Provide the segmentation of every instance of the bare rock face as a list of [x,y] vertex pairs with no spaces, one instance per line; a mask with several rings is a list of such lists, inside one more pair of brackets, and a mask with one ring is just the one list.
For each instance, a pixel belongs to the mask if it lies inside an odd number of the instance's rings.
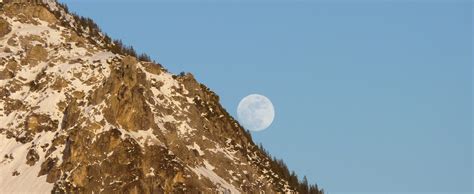
[[50,23],[55,23],[57,22],[57,18],[45,7],[40,5],[37,5],[36,2],[40,3],[38,2],[40,1],[14,1],[11,3],[9,3],[4,6],[4,11],[6,15],[11,17],[13,16],[17,16],[22,22],[27,23],[35,23],[39,22],[34,20],[36,18],[43,21]]
[[116,123],[128,130],[132,130],[132,131],[149,129],[154,123],[152,114],[149,106],[146,102],[144,95],[147,85],[146,77],[145,73],[136,68],[138,61],[133,57],[128,57],[130,56],[124,58],[119,62],[113,64],[113,69],[103,88],[99,89],[98,93],[102,94],[106,93],[111,95],[112,97],[106,100],[107,107],[104,111],[104,115],[108,122],[112,123]]
[[32,49],[27,50],[26,56],[24,60],[22,62],[23,65],[27,65],[28,64],[34,66],[38,64],[39,62],[44,61],[46,60],[48,56],[48,52],[46,49],[39,45],[36,45],[31,48]]
[[11,71],[7,70],[2,70],[4,71],[0,71],[0,80],[10,79],[14,77],[14,75]]
[[58,121],[53,121],[49,116],[40,114],[32,114],[27,117],[25,125],[27,131],[41,132],[46,131],[52,131],[57,128],[58,124]]
[[10,71],[14,74],[15,74],[20,70],[20,66],[19,65],[16,61],[13,60],[11,61],[6,62],[6,65],[4,70],[6,70]]
[[[250,136],[226,111],[219,103],[219,97],[207,87],[196,80],[192,74],[174,75],[170,73],[159,64],[139,60],[122,52],[110,52],[117,48],[93,27],[91,22],[71,15],[53,0],[11,0],[4,4],[0,17],[0,148],[0,156],[5,156],[0,162],[0,192],[13,193],[120,193],[252,193],[260,192],[273,193],[290,193],[295,191],[288,174],[255,145]],[[19,184],[28,179],[29,184]]]
[[4,37],[7,34],[11,31],[11,28],[9,24],[5,19],[1,18],[0,19],[0,38]]

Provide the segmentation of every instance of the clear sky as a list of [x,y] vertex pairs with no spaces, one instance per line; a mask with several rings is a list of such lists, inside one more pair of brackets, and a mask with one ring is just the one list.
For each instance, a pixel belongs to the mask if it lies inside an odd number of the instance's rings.
[[274,155],[282,159],[300,175],[307,175],[311,182],[316,182],[330,193],[376,193],[419,192],[472,193],[473,178],[472,111],[473,18],[471,1],[454,0],[350,1],[313,1],[267,0],[245,1],[229,0],[125,1],[67,0],[70,9],[81,15],[93,18],[105,32],[133,46],[139,51],[146,52],[172,72],[192,72],[199,81],[207,85],[220,96],[223,106],[235,117],[238,102],[248,94],[258,93],[269,97],[275,106],[276,116],[273,124],[265,131],[252,133],[256,142],[260,142]]

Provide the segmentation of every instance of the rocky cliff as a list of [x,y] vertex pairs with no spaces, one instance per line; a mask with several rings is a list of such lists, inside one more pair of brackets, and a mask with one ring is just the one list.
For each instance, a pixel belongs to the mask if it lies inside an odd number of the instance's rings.
[[197,82],[191,74],[176,76],[168,72],[159,64],[140,60],[123,52],[114,52],[114,43],[92,26],[83,24],[63,6],[51,0],[36,1],[26,0],[12,0],[1,3],[0,24],[0,193],[32,192],[37,193],[172,193],[219,192],[223,193],[260,192],[295,192],[296,188],[284,173],[274,168],[274,162],[254,144],[249,134],[219,105],[219,97],[205,86]]

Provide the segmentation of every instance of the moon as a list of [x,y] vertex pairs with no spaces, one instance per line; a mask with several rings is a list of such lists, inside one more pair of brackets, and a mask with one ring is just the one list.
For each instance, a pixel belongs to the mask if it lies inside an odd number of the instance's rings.
[[237,109],[237,113],[238,119],[243,126],[247,129],[251,131],[260,131],[264,130],[269,127],[272,123],[274,119],[275,113],[273,105],[271,101],[266,97],[262,95],[256,94],[252,94],[243,98],[240,102]]

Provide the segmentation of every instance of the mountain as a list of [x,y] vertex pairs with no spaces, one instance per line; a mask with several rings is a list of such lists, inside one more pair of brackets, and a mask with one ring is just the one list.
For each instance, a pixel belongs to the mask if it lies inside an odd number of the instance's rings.
[[67,6],[52,0],[2,0],[0,7],[0,193],[170,193],[251,193],[255,192],[276,193],[323,193],[314,185],[308,185],[306,179],[299,181],[294,173],[290,173],[283,161],[274,159],[260,146],[255,145],[250,136],[225,110],[219,103],[219,97],[205,86],[196,81],[192,74],[173,75],[146,55],[137,55],[133,48],[122,45],[120,41],[114,41],[100,30],[92,20],[69,13]]

